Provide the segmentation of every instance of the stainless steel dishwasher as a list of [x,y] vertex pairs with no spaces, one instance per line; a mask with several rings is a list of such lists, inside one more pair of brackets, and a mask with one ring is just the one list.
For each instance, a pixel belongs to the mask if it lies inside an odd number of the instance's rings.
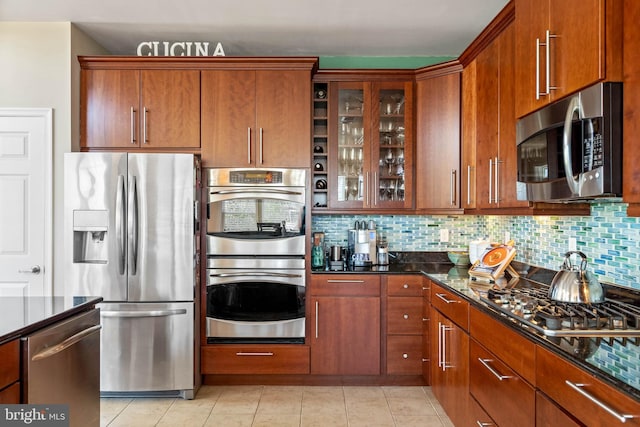
[[100,318],[98,309],[93,309],[40,330],[28,336],[22,338],[23,372],[23,388],[22,395],[23,403],[34,404],[69,404],[69,416],[70,426],[100,426]]

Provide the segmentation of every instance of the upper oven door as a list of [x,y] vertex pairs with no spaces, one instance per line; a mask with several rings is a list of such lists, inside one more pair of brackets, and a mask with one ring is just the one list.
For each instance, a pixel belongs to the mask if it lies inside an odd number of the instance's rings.
[[305,255],[305,187],[222,186],[209,187],[206,224],[208,255]]

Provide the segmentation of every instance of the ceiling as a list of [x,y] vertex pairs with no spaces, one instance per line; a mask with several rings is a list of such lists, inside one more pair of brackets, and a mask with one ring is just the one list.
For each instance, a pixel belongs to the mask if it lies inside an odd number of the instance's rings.
[[135,55],[138,43],[149,41],[199,41],[222,44],[226,56],[372,56],[395,57],[418,56],[458,56],[509,1],[503,0],[330,0],[319,1],[299,0],[256,0],[249,2],[238,0],[115,0],[103,1],[69,0],[0,0],[0,19],[5,21],[48,22],[72,22],[111,53],[117,55]]

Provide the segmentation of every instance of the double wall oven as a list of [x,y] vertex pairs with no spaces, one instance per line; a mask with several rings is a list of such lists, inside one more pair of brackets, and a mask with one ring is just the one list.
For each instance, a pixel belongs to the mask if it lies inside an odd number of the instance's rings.
[[203,180],[206,184],[206,248],[207,258],[206,327],[207,343],[237,343],[276,342],[303,343],[305,335],[305,216],[307,172],[303,169],[212,169],[204,169]]

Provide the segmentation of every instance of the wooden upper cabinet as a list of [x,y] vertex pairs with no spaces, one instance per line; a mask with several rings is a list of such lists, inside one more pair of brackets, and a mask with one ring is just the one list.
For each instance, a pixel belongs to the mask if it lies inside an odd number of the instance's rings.
[[311,97],[311,80],[310,71],[285,70],[206,70],[202,72],[202,155],[203,165],[209,167],[310,167]]
[[200,145],[200,72],[196,70],[149,70],[127,69],[83,69],[81,73],[81,147],[95,149],[130,149],[135,148],[162,149],[198,149]]
[[476,88],[477,65],[477,61],[475,58],[469,65],[465,67],[462,73],[462,110],[461,147],[462,167],[461,174],[462,178],[461,183],[461,201],[463,209],[475,209],[477,204],[476,189],[477,170],[476,166],[477,158],[476,140],[477,134],[477,106],[478,100]]
[[192,148],[196,149],[200,147],[200,72],[196,70],[142,70],[141,75],[141,129],[140,146],[154,148]]
[[637,24],[640,19],[640,3],[636,0],[625,0],[624,9],[624,91],[623,100],[624,104],[623,143],[623,200],[629,204],[627,212],[629,216],[640,216],[640,172],[640,153],[637,136],[640,132],[640,28]]
[[137,114],[139,110],[140,90],[140,74],[138,70],[81,70],[81,147],[104,148],[128,148],[137,147],[139,142]]
[[528,202],[517,200],[516,190],[517,172],[515,134],[516,117],[514,111],[514,75],[515,71],[514,56],[514,27],[510,25],[502,31],[499,36],[480,53],[476,59],[477,116],[476,127],[476,207],[480,209],[510,208],[517,207],[528,208]]
[[416,95],[417,103],[416,134],[416,211],[453,211],[461,209],[460,184],[460,130],[461,124],[460,107],[461,67],[453,66],[450,72],[427,78],[418,77]]
[[538,109],[548,103],[602,80],[620,81],[621,76],[622,0],[515,0],[516,20],[516,62],[517,68],[516,83],[516,115],[520,117]]

